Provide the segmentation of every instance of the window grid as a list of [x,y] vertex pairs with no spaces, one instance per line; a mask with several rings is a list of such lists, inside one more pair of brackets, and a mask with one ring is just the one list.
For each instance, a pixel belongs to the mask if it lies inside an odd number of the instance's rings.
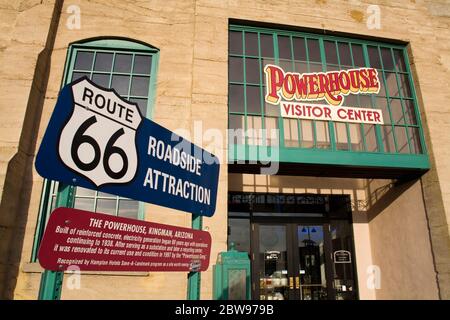
[[[158,58],[157,49],[152,49],[142,45],[120,40],[101,40],[99,41],[94,41],[93,44],[74,45],[69,48],[68,57],[64,73],[64,83],[68,83],[84,75],[88,76],[93,81],[93,74],[100,75],[109,75],[108,88],[112,87],[113,76],[118,75],[125,76],[129,76],[127,94],[121,94],[121,97],[137,103],[144,117],[151,117],[154,94],[155,80]],[[99,208],[99,200],[114,200],[114,216],[121,216],[132,217],[138,219],[144,219],[144,207],[141,202],[131,199],[107,194],[97,191],[82,188],[72,187],[75,188],[74,205],[75,206],[77,199],[86,200],[93,200],[92,207],[90,211],[108,213],[103,209]],[[58,190],[58,182],[45,179],[42,193],[38,220],[31,258],[32,262],[36,261],[40,241],[51,213],[55,207]],[[148,86],[147,95],[132,95],[131,93],[133,82],[133,77],[144,77],[148,78]],[[116,57],[120,54],[127,55],[132,55],[131,64],[129,72],[121,72],[114,69]],[[112,59],[109,71],[99,70],[95,70],[95,65],[98,55],[102,53],[112,54]],[[86,52],[94,54],[88,68],[75,69],[78,52]],[[148,73],[135,72],[135,66],[136,56],[149,57],[148,67],[146,63],[142,64],[147,67]],[[94,195],[82,195],[77,193],[82,190],[89,190]],[[145,104],[140,105],[137,100],[145,101]],[[130,49],[123,49],[122,46],[126,46]],[[106,46],[109,49],[101,49]],[[125,205],[121,208],[122,203]]]
[[[298,72],[296,63],[306,63],[306,72],[316,71],[320,65],[320,71],[326,71],[333,68],[343,69],[338,45],[348,45],[352,67],[364,67],[361,65],[356,65],[353,46],[358,46],[362,48],[363,63],[365,67],[373,67],[377,69],[382,87],[377,95],[370,94],[368,99],[372,103],[366,107],[379,108],[376,100],[385,99],[388,115],[384,111],[385,125],[374,125],[377,144],[375,151],[367,144],[368,135],[372,132],[371,125],[357,124],[358,128],[355,144],[353,145],[349,123],[345,123],[348,145],[347,150],[336,150],[335,123],[327,120],[330,144],[327,148],[333,151],[384,153],[393,153],[422,154],[426,153],[420,121],[420,116],[417,112],[417,102],[408,64],[405,49],[401,46],[367,42],[349,39],[265,29],[236,27],[232,26],[230,32],[237,32],[240,36],[242,47],[240,52],[229,52],[229,58],[242,60],[243,72],[242,82],[235,79],[229,79],[229,85],[239,85],[244,87],[244,109],[239,111],[229,110],[230,115],[244,116],[245,130],[248,130],[247,115],[259,115],[262,119],[262,127],[266,128],[265,120],[267,116],[264,98],[266,89],[263,79],[264,75],[263,68],[266,63],[264,58],[271,58],[278,66],[288,62],[292,70]],[[260,107],[258,113],[249,112],[247,87],[257,86],[259,90],[259,97]],[[259,83],[252,83],[247,81],[247,58],[258,59],[258,69]],[[273,56],[269,57],[263,55],[261,35],[270,35],[273,43]],[[290,54],[290,59],[280,57],[279,36],[288,38]],[[321,63],[311,61],[309,41],[316,41],[319,45]],[[327,63],[324,41],[333,43],[334,53],[337,57],[337,63]],[[284,144],[284,120],[278,111],[279,142],[281,147],[289,147]],[[258,56],[248,52],[246,37],[256,37]],[[385,127],[390,127],[390,131],[394,144],[392,152],[385,149],[384,144],[389,137],[383,134]],[[295,55],[294,39],[303,43],[305,52],[303,59]],[[317,122],[312,119],[313,149],[318,149]],[[304,148],[302,144],[302,123],[305,119],[296,119],[299,141],[299,148]],[[392,97],[387,78],[387,72],[395,79],[388,79],[395,82],[397,92]],[[400,102],[401,110],[395,111],[401,114],[399,119],[394,119],[392,102]],[[357,102],[357,106],[362,106],[360,95],[349,94],[344,99],[351,96]],[[381,50],[388,54],[387,58],[391,60],[392,67],[385,66],[384,57]],[[368,51],[368,47],[375,50],[378,56],[372,57]],[[403,146],[399,145],[398,136],[400,132],[403,139]],[[371,62],[375,57],[380,65],[376,66]],[[406,101],[409,101],[409,116],[407,116]],[[343,105],[354,106],[354,104],[346,104],[345,99]],[[413,142],[417,146],[416,150],[412,147]],[[413,133],[419,141],[414,141]],[[264,137],[262,146],[267,141]],[[410,92],[407,97],[404,92]],[[401,83],[401,76],[404,83]],[[366,126],[369,130],[365,131]]]

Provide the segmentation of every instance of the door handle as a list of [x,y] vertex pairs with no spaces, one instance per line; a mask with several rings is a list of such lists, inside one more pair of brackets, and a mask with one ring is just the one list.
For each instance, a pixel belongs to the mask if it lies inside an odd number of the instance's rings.
[[289,287],[290,289],[294,289],[294,277],[289,277]]

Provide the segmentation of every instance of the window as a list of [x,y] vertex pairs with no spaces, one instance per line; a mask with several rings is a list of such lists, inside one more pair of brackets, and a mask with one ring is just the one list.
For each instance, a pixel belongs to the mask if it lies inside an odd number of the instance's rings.
[[[237,144],[230,139],[230,148],[239,149],[280,145],[280,160],[290,162],[303,161],[310,155],[316,159],[318,154],[323,153],[324,164],[332,161],[329,152],[342,155],[348,154],[347,159],[351,159],[351,154],[360,153],[368,153],[372,155],[373,163],[360,163],[367,166],[376,163],[380,166],[387,161],[392,162],[394,155],[408,155],[410,160],[405,166],[429,167],[417,103],[405,46],[385,43],[299,32],[235,25],[231,25],[229,31],[229,129],[242,129],[245,135]],[[364,67],[377,68],[381,86],[379,94],[350,94],[344,98],[343,106],[381,109],[384,120],[383,125],[282,118],[278,107],[264,102],[266,87],[263,70],[266,64],[275,64],[287,71],[303,73],[312,72],[324,72]],[[261,135],[256,140],[253,131],[255,124],[262,129],[279,128],[278,144]],[[246,155],[246,159],[233,158],[229,160],[259,160],[249,159],[251,152],[244,153],[235,151],[230,153],[231,157]],[[392,155],[389,160],[381,155]],[[349,164],[355,164],[354,157]],[[325,104],[324,100],[315,103]]]
[[[154,99],[154,92],[158,55],[158,51],[154,48],[133,42],[121,40],[99,40],[91,42],[70,45],[64,83],[69,83],[81,77],[86,76],[101,87],[114,88],[116,92],[124,98],[137,104],[142,114],[150,118]],[[124,217],[138,219],[143,219],[143,206],[138,201],[79,187],[72,187],[75,189],[74,208]],[[41,202],[38,225],[33,250],[32,261],[36,260],[39,243],[49,216],[55,208],[59,182],[51,181],[45,181]]]

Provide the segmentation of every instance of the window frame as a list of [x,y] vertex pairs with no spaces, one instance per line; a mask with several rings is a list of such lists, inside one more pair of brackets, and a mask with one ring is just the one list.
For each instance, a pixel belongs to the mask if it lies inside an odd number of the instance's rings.
[[[284,121],[289,118],[283,118],[278,112],[277,121],[279,132],[279,162],[292,163],[339,165],[369,167],[384,167],[426,170],[430,168],[420,112],[406,45],[313,33],[283,30],[275,28],[267,28],[230,24],[228,32],[241,32],[242,52],[238,54],[232,53],[228,48],[228,57],[239,57],[242,61],[243,80],[238,82],[229,80],[227,86],[241,84],[244,88],[244,99],[242,112],[231,112],[229,104],[228,109],[229,120],[231,115],[244,117],[244,131],[249,129],[247,120],[246,95],[246,62],[247,57],[258,58],[260,71],[263,66],[263,58],[260,39],[262,34],[271,35],[273,42],[273,59],[276,65],[280,64],[278,41],[278,36],[288,36],[291,42],[291,60],[286,60],[294,65],[298,61],[302,61],[307,64],[309,70],[310,62],[308,48],[308,39],[317,40],[319,44],[322,71],[326,71],[330,65],[326,61],[324,41],[332,41],[336,47],[338,63],[337,67],[343,70],[340,59],[338,43],[348,44],[351,51],[351,46],[356,44],[361,46],[366,68],[370,63],[368,51],[369,46],[376,47],[381,64],[380,81],[386,81],[386,71],[394,73],[397,86],[400,91],[400,74],[409,81],[410,97],[404,97],[400,94],[396,98],[400,102],[403,117],[407,117],[406,106],[407,100],[412,102],[416,124],[404,122],[399,125],[390,120],[388,126],[392,132],[399,127],[403,129],[407,142],[408,153],[400,153],[395,134],[391,134],[394,140],[394,153],[386,151],[383,143],[382,126],[374,125],[377,147],[377,151],[368,151],[372,149],[366,142],[368,132],[372,132],[371,126],[367,132],[363,123],[359,125],[359,137],[362,150],[352,150],[352,143],[350,135],[350,124],[346,123],[348,149],[344,150],[338,150],[335,134],[335,122],[327,120],[330,143],[330,147],[326,149],[317,149],[317,140],[316,123],[313,121],[313,147],[302,147],[300,121],[297,120],[300,145],[296,147],[286,147],[284,139]],[[248,144],[248,136],[243,144],[235,144],[229,142],[228,160],[230,164],[240,161],[268,161],[272,160],[270,156],[265,156],[274,154],[273,148],[264,143],[267,139],[263,137],[263,144],[256,146]],[[258,56],[246,55],[245,48],[245,32],[253,32],[257,34]],[[306,60],[299,60],[294,58],[294,49],[292,45],[294,36],[305,40]],[[262,120],[262,128],[265,128],[264,74],[261,72],[259,87],[260,87],[261,105],[260,116]],[[393,70],[384,69],[381,52],[384,48],[388,48],[394,63]],[[392,120],[389,91],[386,84],[384,93],[380,93],[376,96],[384,96],[387,101],[388,117]],[[395,63],[395,49],[402,54],[405,70],[398,69]],[[420,141],[421,153],[417,153],[417,145],[410,137],[412,130],[417,130]],[[371,104],[376,107],[376,99],[375,95],[369,95]],[[352,62],[355,66],[354,53],[350,52]],[[360,99],[358,94],[355,99]]]
[[[105,38],[101,39],[89,39],[76,42],[69,45],[66,55],[63,77],[61,83],[61,88],[70,82],[74,69],[76,53],[79,51],[106,52],[111,53],[123,53],[138,54],[140,53],[151,56],[151,69],[149,75],[150,79],[148,96],[147,97],[147,103],[146,118],[152,119],[156,96],[156,87],[159,62],[159,49],[149,45],[141,43],[131,39],[119,38]],[[39,246],[49,218],[52,205],[53,190],[55,186],[56,182],[44,178],[39,208],[30,261],[36,263]],[[145,204],[138,200],[138,211],[137,220],[145,220]],[[94,196],[88,198],[93,198],[95,204],[100,197],[96,190]],[[116,206],[122,197],[114,196],[116,200]],[[129,91],[131,90],[131,78],[130,80]],[[130,78],[134,71],[130,70]],[[75,191],[77,187],[71,186]],[[58,189],[54,192],[58,195]],[[119,208],[116,207],[116,213]],[[90,72],[93,73],[92,67]]]

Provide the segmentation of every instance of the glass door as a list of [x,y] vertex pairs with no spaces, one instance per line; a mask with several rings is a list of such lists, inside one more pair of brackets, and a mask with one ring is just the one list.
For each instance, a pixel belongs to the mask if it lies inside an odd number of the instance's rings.
[[333,299],[330,280],[330,264],[328,252],[330,252],[329,247],[329,229],[327,224],[323,225],[297,225],[295,229],[297,242],[297,249],[295,254],[297,262],[295,270],[297,274],[295,277],[296,281],[295,285],[298,293],[298,299],[303,300],[322,300]]
[[331,250],[331,241],[329,224],[319,224],[277,223],[252,223],[252,287],[254,299],[265,300],[319,300],[334,299],[332,262],[330,254]]
[[255,260],[253,264],[254,268],[253,275],[256,276],[255,292],[253,293],[261,300],[287,300],[293,298],[293,293],[289,291],[289,279],[292,255],[290,253],[291,250],[289,242],[288,224],[257,224],[257,245],[253,253]]

